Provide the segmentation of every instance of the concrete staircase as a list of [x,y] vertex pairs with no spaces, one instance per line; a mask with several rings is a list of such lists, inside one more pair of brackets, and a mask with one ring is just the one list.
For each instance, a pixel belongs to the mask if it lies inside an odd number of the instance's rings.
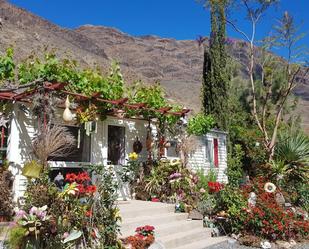
[[207,247],[221,242],[227,239],[225,237],[211,238],[211,230],[202,226],[202,221],[191,220],[187,220],[188,213],[174,213],[174,205],[162,203],[132,200],[130,201],[119,201],[120,212],[122,217],[121,231],[122,235],[121,237],[125,237],[130,235],[134,235],[136,227],[147,225],[151,225],[155,227],[155,233],[156,241],[160,242],[168,249],[203,249]]

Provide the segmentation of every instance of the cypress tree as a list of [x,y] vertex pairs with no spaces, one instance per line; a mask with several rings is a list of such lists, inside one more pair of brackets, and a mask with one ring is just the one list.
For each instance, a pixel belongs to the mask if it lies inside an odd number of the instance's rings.
[[217,127],[221,129],[227,129],[228,119],[227,111],[228,95],[228,87],[227,64],[226,66],[227,56],[225,47],[226,37],[226,18],[225,14],[226,0],[209,0],[210,7],[211,27],[211,32],[209,42],[209,48],[205,47],[204,54],[203,77],[203,104],[205,115],[212,115],[215,119]]

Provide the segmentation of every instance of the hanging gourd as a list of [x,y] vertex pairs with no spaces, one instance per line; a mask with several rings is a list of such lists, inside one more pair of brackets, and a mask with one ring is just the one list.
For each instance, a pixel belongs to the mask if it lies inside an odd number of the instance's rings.
[[65,109],[63,113],[63,120],[66,122],[71,122],[73,119],[73,115],[69,108],[70,107],[70,103],[68,95],[65,102]]
[[134,152],[138,154],[142,151],[143,147],[142,143],[140,142],[138,137],[136,137],[136,139],[134,143],[133,144],[133,152]]

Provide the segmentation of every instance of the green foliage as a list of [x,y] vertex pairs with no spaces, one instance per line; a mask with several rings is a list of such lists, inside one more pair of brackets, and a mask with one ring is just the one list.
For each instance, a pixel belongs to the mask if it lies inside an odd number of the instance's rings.
[[138,176],[139,176],[140,166],[140,162],[136,160],[129,160],[126,165],[121,166],[121,170],[118,172],[117,172],[120,176],[122,181],[128,183],[132,183],[137,180]]
[[217,172],[215,170],[211,169],[206,174],[204,169],[203,168],[199,168],[196,172],[197,175],[199,180],[197,184],[197,188],[207,190],[208,188],[208,183],[211,182],[216,182],[217,178]]
[[228,124],[228,110],[227,106],[228,94],[228,87],[229,81],[227,71],[227,56],[225,47],[226,37],[226,18],[225,13],[226,1],[218,1],[213,0],[209,1],[211,21],[211,32],[209,44],[209,52],[206,47],[204,53],[203,78],[203,105],[205,114],[207,115],[212,114],[218,127],[222,129],[226,129]]
[[[129,103],[145,103],[148,108],[158,109],[164,107],[171,106],[173,111],[179,111],[181,107],[174,105],[168,105],[163,88],[158,84],[151,85],[147,86],[138,82],[131,86],[125,87],[124,79],[121,73],[119,63],[113,61],[108,74],[102,73],[98,68],[92,69],[81,69],[76,62],[69,59],[59,59],[54,52],[44,54],[43,58],[32,55],[18,65],[16,75],[20,84],[33,83],[37,82],[39,84],[45,81],[56,82],[61,82],[68,83],[66,89],[73,92],[91,96],[98,93],[102,99],[113,100],[119,99],[125,97],[129,98]],[[7,55],[0,57],[0,80],[13,80],[15,64],[13,60],[13,49],[8,49]],[[150,110],[146,111],[127,109],[126,112],[127,116],[141,115],[145,118],[156,117],[160,119],[160,123],[170,125],[175,124],[179,118],[173,115],[163,116],[159,113]],[[95,103],[98,111],[104,119],[107,112],[111,111],[115,106],[105,103]],[[87,109],[86,103],[81,103],[82,109]],[[39,100],[45,101],[46,95]]]
[[[117,190],[117,184],[112,170],[99,165],[90,166],[90,169],[96,177],[95,185],[89,185],[89,176],[87,171],[77,175],[73,174],[67,174],[65,182],[69,181],[61,192],[50,182],[47,171],[39,178],[28,184],[26,194],[26,201],[25,210],[38,206],[47,205],[47,219],[40,223],[40,236],[34,238],[30,233],[23,238],[31,244],[39,244],[43,248],[68,248],[75,247],[78,243],[85,248],[119,248],[117,236],[119,232],[119,222],[120,220],[119,211],[116,205],[116,201],[118,197]],[[27,220],[23,219],[19,224],[33,231],[31,220]],[[66,240],[62,235],[67,234]],[[82,236],[84,238],[81,242],[79,239]],[[30,219],[33,216],[29,215]]]
[[201,113],[198,114],[194,116],[189,119],[188,124],[187,130],[189,134],[200,136],[198,135],[204,135],[208,133],[211,128],[213,128],[214,124],[214,120],[213,120],[212,116],[207,116]]
[[212,215],[216,204],[216,201],[213,195],[206,195],[208,196],[203,196],[203,197],[197,204],[197,210],[204,216],[208,215]]
[[108,169],[101,165],[95,165],[91,166],[92,170],[98,178],[98,180],[96,184],[97,188],[98,195],[93,199],[92,203],[90,203],[93,214],[91,218],[91,222],[92,230],[99,228],[98,231],[100,240],[102,247],[107,248],[118,248],[118,242],[117,237],[120,231],[119,223],[121,219],[117,205],[117,201],[118,195],[117,191],[118,187],[112,168]]
[[9,236],[8,243],[11,249],[18,249],[22,248],[25,242],[25,239],[24,239],[27,229],[20,226],[16,226],[9,230]]
[[303,182],[308,180],[309,168],[309,137],[303,133],[299,132],[293,133],[288,132],[290,131],[284,131],[279,137],[278,143],[275,152],[275,159],[277,162],[278,167],[272,167],[276,170],[280,169],[283,177],[288,181],[293,182],[301,181]]
[[[165,97],[165,94],[162,87],[157,83],[153,85],[148,86],[143,84],[140,82],[136,82],[136,83],[132,85],[127,88],[127,95],[130,100],[131,103],[144,103],[149,107],[151,107],[157,109],[164,107],[166,107],[168,104]],[[158,113],[157,113],[150,111],[146,111],[142,111],[143,116],[147,118],[152,116],[153,117],[159,117]],[[140,111],[128,110],[127,111],[133,115],[140,114]]]
[[47,53],[43,59],[38,58],[33,55],[29,57],[29,58],[18,65],[18,79],[21,84],[32,82],[36,80],[44,81],[45,80],[49,81],[66,82],[71,83],[75,82],[79,79],[78,74],[78,70],[75,62],[66,59],[61,61],[57,58],[55,54],[51,53]]
[[144,103],[154,108],[160,108],[166,106],[167,104],[163,89],[158,83],[153,85],[149,86],[144,85],[139,82],[135,83],[135,84],[128,88],[128,96],[134,104],[135,103]]
[[29,180],[27,185],[27,189],[25,193],[25,204],[24,209],[29,211],[32,206],[41,207],[45,205],[49,206],[50,208],[54,202],[55,204],[58,194],[58,190],[54,184],[49,182],[48,172],[44,170],[43,174],[42,172],[39,178],[38,178],[33,181]]
[[14,52],[12,48],[8,48],[5,55],[1,56],[0,57],[0,81],[7,80],[11,81],[14,80],[15,74],[14,69],[15,71],[15,64],[13,58],[13,54]]
[[237,231],[242,228],[242,224],[240,224],[238,218],[243,214],[243,210],[247,207],[247,200],[242,194],[239,189],[240,188],[235,188],[231,186],[226,186],[223,190],[219,191],[216,196],[216,204],[215,209],[216,211],[220,211],[222,210],[226,211],[230,219],[232,230]]
[[150,174],[146,177],[145,182],[146,182],[145,189],[147,191],[153,195],[158,197],[162,201],[176,201],[176,199],[185,203],[188,205],[192,206],[196,204],[196,201],[198,192],[196,186],[197,176],[187,168],[184,167],[179,160],[175,162],[167,160],[160,160],[151,170]]
[[239,186],[240,181],[243,175],[243,167],[242,169],[243,164],[244,152],[242,149],[241,145],[237,144],[233,146],[233,151],[228,153],[228,158],[227,163],[228,167],[227,169],[227,173],[229,184],[236,187]]
[[306,183],[297,183],[295,186],[298,196],[297,195],[297,200],[294,202],[298,205],[308,212],[309,212],[309,186],[308,182]]

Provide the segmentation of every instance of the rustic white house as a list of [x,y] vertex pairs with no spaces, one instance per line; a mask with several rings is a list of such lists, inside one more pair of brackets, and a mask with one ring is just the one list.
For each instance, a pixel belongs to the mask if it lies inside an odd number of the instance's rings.
[[[91,164],[101,164],[105,165],[112,164],[125,164],[129,153],[133,152],[133,144],[137,137],[143,146],[139,157],[146,160],[147,154],[145,143],[147,134],[148,121],[139,119],[121,119],[114,117],[109,117],[103,121],[98,121],[94,132],[89,136],[86,135],[84,129],[72,124],[65,123],[62,119],[62,114],[63,110],[59,110],[58,115],[53,122],[59,124],[67,126],[73,135],[78,137],[79,144],[75,154],[64,159],[61,158],[50,161],[50,165],[57,173],[57,170],[72,170],[80,168],[84,165]],[[37,120],[31,113],[25,104],[21,104],[16,102],[13,107],[8,128],[7,153],[6,157],[10,164],[10,169],[14,176],[14,184],[13,188],[15,200],[22,196],[25,190],[27,180],[22,174],[22,168],[24,163],[32,159],[32,141],[37,130]],[[226,133],[214,130],[205,136],[196,138],[197,145],[189,160],[190,165],[194,170],[201,167],[207,170],[212,167],[218,171],[218,181],[226,182],[227,178],[224,172],[227,166],[226,159]],[[173,146],[166,150],[166,158],[172,158],[177,156]],[[151,125],[151,126],[155,134],[155,126]]]

